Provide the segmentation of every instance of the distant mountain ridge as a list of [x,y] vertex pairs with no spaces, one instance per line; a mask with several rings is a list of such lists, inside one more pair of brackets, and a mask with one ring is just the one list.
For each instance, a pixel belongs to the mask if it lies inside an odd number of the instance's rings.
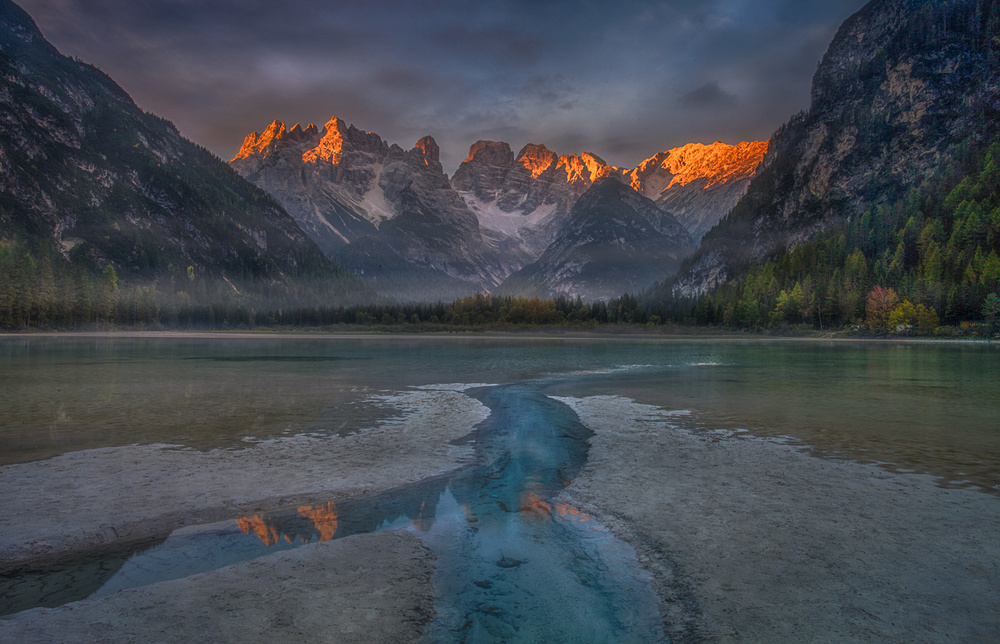
[[693,248],[691,237],[675,217],[615,177],[607,176],[597,181],[575,202],[565,223],[554,240],[537,260],[511,275],[500,287],[499,294],[548,297],[569,296],[591,301],[612,298],[641,291],[667,275],[671,275]]
[[528,144],[515,158],[506,142],[478,141],[452,178],[452,183],[479,218],[481,226],[488,236],[521,240],[525,254],[535,257],[552,241],[576,200],[595,182],[606,177],[614,177],[674,213],[695,239],[700,239],[742,196],[767,150],[767,142],[748,142],[732,145],[717,142],[711,145],[691,144],[660,153],[644,161],[634,169],[619,168],[590,153],[558,156],[543,145]]
[[450,181],[443,172],[435,139],[426,136],[408,151],[334,117],[323,127],[294,125],[290,130],[280,121],[247,136],[239,153],[229,162],[238,173],[276,197],[319,245],[341,265],[392,295],[448,298],[480,291],[494,291],[508,276],[539,259],[560,233],[578,199],[599,180],[612,177],[661,204],[674,204],[697,238],[723,216],[740,197],[767,149],[767,143],[689,145],[657,155],[634,170],[623,170],[590,153],[558,155],[541,144],[528,144],[515,156],[507,142],[477,141]]

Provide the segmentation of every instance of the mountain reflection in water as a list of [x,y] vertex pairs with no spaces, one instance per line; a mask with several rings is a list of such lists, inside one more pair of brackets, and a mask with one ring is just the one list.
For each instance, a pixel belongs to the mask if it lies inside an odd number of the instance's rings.
[[[306,544],[314,541],[325,542],[346,536],[344,532],[338,533],[337,505],[332,501],[319,505],[298,507],[295,513],[257,514],[236,519],[237,526],[244,534],[256,536],[264,545],[270,548],[282,542],[290,544]],[[591,517],[567,503],[549,503],[532,491],[525,491],[518,511],[525,520],[556,520],[580,522],[592,521]],[[433,515],[425,516],[426,501],[422,501],[417,515],[408,518],[414,529],[421,532],[429,531]],[[469,505],[463,503],[462,508],[466,522],[472,524],[478,522]],[[595,523],[591,528],[598,531],[600,526]]]
[[585,641],[648,642],[665,641],[656,598],[647,573],[638,567],[633,552],[590,516],[556,498],[586,463],[589,433],[569,407],[541,393],[537,383],[484,387],[465,392],[489,408],[490,414],[466,440],[475,447],[476,461],[452,472],[387,491],[274,512],[253,514],[231,521],[177,530],[159,545],[131,557],[93,594],[98,597],[129,588],[188,576],[298,546],[388,529],[411,529],[436,558],[435,589],[435,619],[425,627],[428,641]]

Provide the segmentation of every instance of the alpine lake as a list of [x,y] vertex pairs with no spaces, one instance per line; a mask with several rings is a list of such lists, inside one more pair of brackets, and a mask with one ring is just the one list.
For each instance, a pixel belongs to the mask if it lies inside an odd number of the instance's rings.
[[[435,557],[433,616],[422,628],[424,641],[653,642],[684,638],[673,635],[654,574],[598,507],[579,507],[567,490],[587,470],[594,432],[574,410],[571,400],[615,401],[661,409],[676,430],[698,437],[779,445],[817,461],[874,466],[887,477],[929,478],[937,489],[975,495],[985,504],[1000,504],[1000,347],[984,343],[898,343],[804,340],[621,337],[433,336],[265,336],[154,334],[131,336],[11,336],[0,338],[0,470],[7,495],[30,499],[38,490],[21,486],[20,468],[41,468],[77,453],[108,459],[136,445],[183,455],[236,454],[308,440],[310,454],[332,449],[371,426],[388,423],[403,437],[414,414],[430,415],[432,429],[453,422],[460,437],[432,447],[464,453],[426,477],[369,493],[322,498],[326,486],[297,480],[295,503],[280,500],[284,492],[201,526],[187,517],[178,530],[154,530],[143,538],[60,549],[58,544],[28,557],[0,553],[1,620],[38,607],[55,607],[214,570],[320,542],[384,531],[407,531]],[[8,508],[0,510],[0,535],[32,520]],[[113,526],[131,510],[125,503],[94,519],[94,526]],[[126,481],[95,481],[82,474],[61,485],[127,487]],[[442,408],[438,392],[447,392],[452,406],[483,412],[474,418]],[[119,457],[121,476],[143,466],[141,461]],[[416,392],[404,405],[386,403]],[[379,463],[367,470],[377,479]]]

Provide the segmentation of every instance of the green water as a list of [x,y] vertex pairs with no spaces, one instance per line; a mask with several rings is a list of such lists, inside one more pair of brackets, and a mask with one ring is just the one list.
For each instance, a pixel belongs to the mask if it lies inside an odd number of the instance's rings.
[[754,341],[452,337],[250,338],[64,338],[0,337],[0,464],[36,460],[79,449],[156,442],[206,449],[296,433],[349,432],[387,412],[364,402],[371,393],[446,382],[513,383],[556,375],[578,374],[586,377],[555,380],[545,390],[554,395],[616,394],[669,409],[689,410],[688,424],[695,430],[746,430],[753,435],[786,436],[810,446],[815,453],[883,464],[887,468],[931,474],[949,486],[974,486],[1000,493],[1000,346],[970,345]]

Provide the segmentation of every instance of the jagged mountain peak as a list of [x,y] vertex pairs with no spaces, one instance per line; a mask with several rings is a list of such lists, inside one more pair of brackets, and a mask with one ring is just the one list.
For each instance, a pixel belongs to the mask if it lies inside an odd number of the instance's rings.
[[281,120],[275,120],[260,133],[254,131],[246,137],[240,150],[230,163],[255,160],[264,161],[275,153],[292,146],[301,148],[302,161],[309,163],[324,162],[333,165],[339,165],[346,151],[358,151],[379,154],[387,153],[388,145],[376,133],[363,131],[334,115],[327,122],[321,132],[312,122],[303,129],[297,122],[289,131]]
[[419,155],[423,160],[424,165],[443,173],[443,168],[440,162],[440,147],[432,136],[425,136],[416,143],[412,151]]
[[532,178],[536,178],[558,162],[558,156],[544,145],[529,143],[522,148],[514,162],[529,171]]
[[[637,190],[655,199],[654,191],[660,193],[677,185],[685,186],[698,179],[706,179],[704,189],[732,181],[751,178],[768,150],[768,141],[742,142],[732,146],[718,141],[711,144],[693,143],[659,153],[642,162],[630,174],[631,185]],[[660,175],[660,181],[652,181],[653,175]]]
[[240,150],[232,161],[248,158],[254,156],[265,156],[275,149],[316,136],[318,131],[314,124],[310,124],[304,129],[297,122],[289,131],[281,120],[274,120],[261,134],[255,131],[246,137]]
[[352,151],[380,155],[384,155],[387,151],[389,146],[379,135],[373,132],[365,132],[352,125],[347,125],[345,121],[334,115],[325,125],[322,136],[316,146],[303,152],[302,161],[306,163],[316,163],[321,161],[334,165],[339,165],[345,153]]
[[414,149],[419,151],[421,155],[431,161],[439,161],[440,157],[440,149],[434,138],[431,136],[426,136],[422,138],[415,144]]
[[454,174],[451,181],[454,189],[472,194],[479,202],[491,202],[496,200],[506,177],[514,166],[515,157],[508,143],[485,140],[479,140],[470,147],[469,154]]
[[297,122],[289,131],[289,135],[293,137],[302,138],[312,136],[316,134],[318,130],[315,124],[311,123],[304,128]]
[[580,154],[566,155],[560,156],[556,167],[563,169],[566,173],[566,182],[573,185],[584,184],[588,186],[603,178],[621,174],[621,170],[617,167],[608,165],[602,158],[592,153],[585,152]]
[[514,155],[508,143],[488,140],[479,140],[470,146],[469,154],[463,162],[478,162],[496,165],[501,165],[509,168],[514,163]]

